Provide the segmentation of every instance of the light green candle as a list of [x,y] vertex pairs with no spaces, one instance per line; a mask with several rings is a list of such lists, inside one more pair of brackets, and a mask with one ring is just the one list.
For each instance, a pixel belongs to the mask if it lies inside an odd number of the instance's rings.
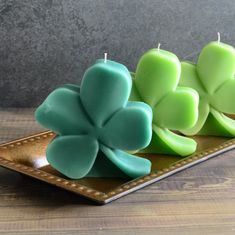
[[196,149],[196,142],[193,140],[183,136],[181,136],[171,131],[171,130],[176,131],[192,127],[196,123],[198,116],[198,95],[196,91],[190,88],[178,87],[181,70],[180,63],[176,55],[164,50],[159,49],[151,49],[142,56],[137,66],[136,72],[133,76],[133,85],[130,100],[139,101],[144,101],[151,106],[153,113],[153,121],[152,125],[153,135],[150,145],[146,149],[142,150],[147,153],[156,153],[173,154],[185,156],[193,153]]
[[193,64],[188,62],[181,62],[182,71],[181,74],[180,85],[193,88],[200,94],[199,111],[199,118],[196,124],[193,128],[181,131],[187,135],[214,135],[230,137],[235,136],[235,121],[224,114],[235,114],[235,81],[234,77],[235,69],[235,50],[232,46],[222,43],[218,40],[210,43],[203,48],[199,56],[197,64]]

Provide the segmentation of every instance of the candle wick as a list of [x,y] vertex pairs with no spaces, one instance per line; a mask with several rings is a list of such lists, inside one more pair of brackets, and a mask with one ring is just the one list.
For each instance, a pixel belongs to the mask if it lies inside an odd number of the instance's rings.
[[218,38],[217,42],[220,43],[220,33],[218,31],[217,36],[218,34]]
[[107,53],[104,53],[104,63],[108,62],[107,61]]
[[159,52],[161,44],[159,43],[158,42],[158,47],[157,48],[158,52]]

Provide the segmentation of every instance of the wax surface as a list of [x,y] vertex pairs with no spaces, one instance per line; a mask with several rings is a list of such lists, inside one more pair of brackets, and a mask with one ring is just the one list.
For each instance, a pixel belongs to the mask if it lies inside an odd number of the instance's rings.
[[178,86],[181,70],[180,63],[177,57],[173,54],[164,50],[152,49],[143,55],[140,60],[137,67],[136,73],[132,74],[133,78],[133,85],[130,100],[143,101],[151,106],[153,113],[153,121],[152,125],[153,135],[150,145],[142,151],[149,153],[156,153],[175,154],[185,156],[193,153],[196,149],[196,143],[194,140],[181,136],[170,131],[171,130],[175,131],[192,127],[196,123],[198,116],[198,102],[199,98],[197,92],[191,88],[179,87]]
[[204,135],[214,135],[230,137],[235,136],[235,121],[223,114],[235,114],[235,81],[234,77],[235,69],[235,52],[234,48],[226,44],[218,42],[211,42],[203,48],[199,56],[198,63],[195,65],[188,62],[181,62],[182,71],[181,74],[180,85],[193,88],[198,92],[200,97],[199,106],[199,117],[197,123],[192,129],[182,130],[182,134],[191,135],[199,134]]
[[126,67],[118,63],[111,61],[98,60],[95,64],[86,71],[80,87],[68,84],[52,92],[38,108],[35,115],[38,122],[42,124],[43,126],[52,130],[58,135],[49,145],[46,153],[48,162],[56,169],[68,177],[74,179],[78,179],[86,176],[99,177],[111,176],[135,178],[150,173],[151,167],[151,163],[149,160],[129,154],[123,151],[134,151],[146,147],[149,143],[151,139],[151,134],[152,112],[150,107],[146,104],[142,102],[129,102],[128,99],[130,94],[132,82],[131,77]]

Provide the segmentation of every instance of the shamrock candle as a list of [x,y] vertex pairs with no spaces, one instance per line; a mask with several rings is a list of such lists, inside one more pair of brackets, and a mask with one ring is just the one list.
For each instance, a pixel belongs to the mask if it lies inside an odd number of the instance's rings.
[[200,94],[199,109],[199,118],[196,124],[192,129],[182,130],[182,133],[189,135],[201,134],[202,135],[215,135],[231,137],[231,136],[235,136],[235,121],[224,114],[235,114],[235,81],[234,77],[235,69],[235,49],[231,46],[220,42],[220,37],[218,34],[218,41],[212,42],[205,46],[200,53],[198,61],[196,65],[186,62],[181,63],[182,70],[180,82],[180,85],[190,87],[196,90]]
[[133,73],[133,85],[130,100],[143,101],[151,106],[153,113],[153,121],[152,125],[153,135],[150,145],[142,151],[149,153],[158,153],[173,154],[185,156],[193,153],[196,149],[196,143],[194,140],[184,137],[172,132],[171,130],[179,130],[191,127],[196,123],[198,116],[198,95],[196,91],[190,88],[178,87],[181,69],[179,60],[175,55],[167,51],[161,50],[159,48],[150,50],[142,56],[138,64],[135,75]]
[[146,104],[138,102],[128,102],[130,92],[132,83],[130,75],[127,69],[124,65],[112,61],[106,60],[99,60],[85,72],[80,88],[74,85],[66,85],[53,91],[39,107],[36,111],[36,119],[44,126],[54,131],[58,135],[48,146],[46,154],[48,162],[56,169],[68,177],[74,179],[78,179],[87,176],[107,176],[128,177],[135,178],[149,173],[151,169],[151,162],[146,159],[131,155],[123,151],[132,151],[137,149],[146,147],[149,143],[151,139],[151,131],[152,113],[150,107]]

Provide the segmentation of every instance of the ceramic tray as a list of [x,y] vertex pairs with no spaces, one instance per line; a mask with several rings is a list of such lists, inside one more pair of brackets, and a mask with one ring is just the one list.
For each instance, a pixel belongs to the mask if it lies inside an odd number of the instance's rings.
[[213,157],[217,156],[222,153],[235,147],[235,139],[224,138],[220,137],[211,137],[207,136],[195,137],[195,139],[198,143],[198,148],[195,154],[192,155],[185,158],[175,156],[165,155],[139,154],[139,155],[152,161],[152,170],[150,174],[130,181],[124,179],[114,178],[86,178],[79,180],[71,180],[65,177],[48,165],[45,156],[45,151],[48,144],[54,137],[54,133],[47,131],[6,143],[0,145],[0,166],[16,171],[23,174],[59,187],[85,197],[100,204],[105,204],[144,187],[148,185],[163,179],[173,174]]

